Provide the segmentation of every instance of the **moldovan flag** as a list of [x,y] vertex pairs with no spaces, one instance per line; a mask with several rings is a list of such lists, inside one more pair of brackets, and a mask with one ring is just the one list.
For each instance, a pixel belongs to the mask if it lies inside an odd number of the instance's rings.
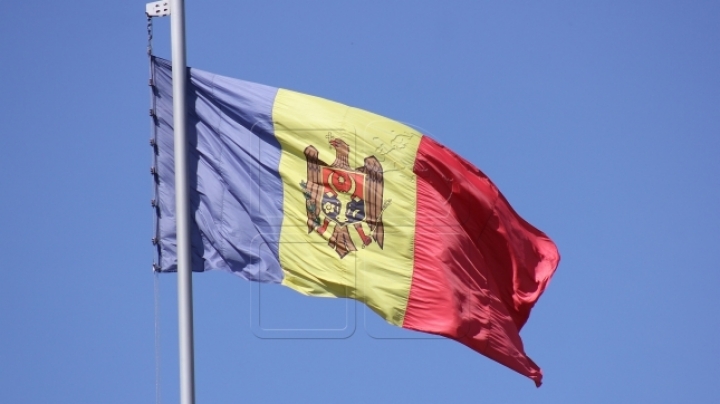
[[[280,283],[306,295],[353,298],[363,302],[392,325],[451,338],[532,379],[540,386],[542,370],[525,354],[519,332],[560,262],[556,246],[546,235],[519,217],[493,183],[479,169],[436,141],[401,123],[329,100],[189,69],[188,104],[189,168],[193,217],[193,270],[223,269],[252,281]],[[157,233],[158,271],[176,271],[176,258],[171,66],[167,60],[153,58],[153,100]]]

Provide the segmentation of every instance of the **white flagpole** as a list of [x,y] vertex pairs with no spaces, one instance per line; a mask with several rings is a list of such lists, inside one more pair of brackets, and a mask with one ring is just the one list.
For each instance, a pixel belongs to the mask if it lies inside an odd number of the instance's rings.
[[172,78],[173,82],[174,150],[176,201],[177,256],[179,357],[180,377],[180,404],[195,404],[194,384],[194,356],[192,290],[192,264],[190,230],[191,217],[188,188],[188,160],[186,122],[186,84],[187,80],[184,5],[184,0],[171,0],[170,14],[171,20]]
[[192,303],[192,264],[190,230],[191,218],[189,199],[188,172],[186,90],[187,77],[185,35],[184,0],[162,0],[146,4],[146,16],[151,17],[171,16],[171,41],[172,63],[174,148],[176,215],[178,306],[180,404],[195,404],[194,384],[193,310]]
[[189,200],[188,173],[186,90],[187,77],[185,35],[184,0],[162,0],[146,4],[146,16],[151,17],[171,16],[171,41],[172,63],[174,148],[176,215],[178,306],[180,398],[181,404],[195,404],[194,384],[193,310],[192,303],[192,264],[190,230],[191,216]]

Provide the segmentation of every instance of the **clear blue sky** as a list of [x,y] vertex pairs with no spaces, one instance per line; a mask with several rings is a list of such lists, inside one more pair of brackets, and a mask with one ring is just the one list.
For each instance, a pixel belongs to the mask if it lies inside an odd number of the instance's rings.
[[[385,325],[358,303],[306,297],[280,287],[256,287],[227,273],[195,274],[197,403],[334,403],[473,402],[496,403],[720,403],[720,315],[720,22],[718,1],[454,1],[187,1],[188,64],[216,73],[317,95],[369,110],[414,125],[472,161],[494,180],[519,213],[554,239],[564,259],[522,333],[527,352],[545,371],[544,385],[538,390],[529,380],[452,341],[426,339]],[[157,362],[162,403],[178,402],[175,275],[159,276],[159,363],[156,359],[152,236],[150,124],[144,1],[103,2],[81,0],[65,2],[1,2],[0,9],[0,255],[0,403],[155,403]],[[348,339],[330,331],[324,339],[264,339],[258,328],[344,328],[355,330]],[[156,54],[169,58],[169,20],[156,21]],[[262,324],[251,325],[251,310],[260,311]]]

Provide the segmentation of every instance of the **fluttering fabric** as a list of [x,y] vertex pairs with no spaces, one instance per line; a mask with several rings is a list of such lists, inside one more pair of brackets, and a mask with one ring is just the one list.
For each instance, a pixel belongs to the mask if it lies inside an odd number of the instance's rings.
[[[188,126],[192,220],[193,271],[226,270],[248,280],[282,284],[306,295],[359,299],[391,324],[453,339],[541,384],[542,371],[525,353],[519,333],[555,271],[560,259],[555,243],[520,217],[486,175],[454,152],[412,128],[382,116],[317,97],[226,77],[188,68]],[[153,58],[153,81],[156,129],[155,160],[158,271],[176,271],[172,89],[170,62]]]

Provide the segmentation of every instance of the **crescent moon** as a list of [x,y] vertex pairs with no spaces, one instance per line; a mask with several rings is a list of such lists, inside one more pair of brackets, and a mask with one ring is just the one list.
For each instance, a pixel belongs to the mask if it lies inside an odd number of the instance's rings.
[[[348,191],[349,192],[342,192],[343,194],[347,194],[352,195],[354,194],[356,188],[356,184],[355,180],[352,175],[348,174],[346,174],[346,176],[352,185]],[[328,184],[331,188],[336,194],[340,194],[341,192],[333,185],[333,179],[336,173],[335,171],[331,171],[331,172],[328,176]]]

